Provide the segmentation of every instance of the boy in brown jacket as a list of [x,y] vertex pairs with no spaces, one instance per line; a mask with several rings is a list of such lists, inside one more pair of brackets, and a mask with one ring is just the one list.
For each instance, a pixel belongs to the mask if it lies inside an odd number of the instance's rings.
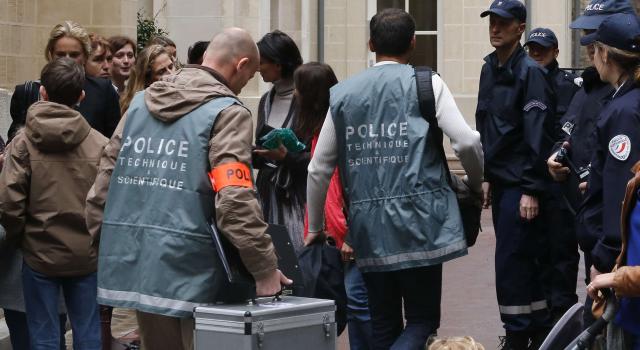
[[4,167],[0,175],[0,220],[7,232],[7,241],[16,240],[23,250],[24,258],[22,273],[26,311],[32,349],[58,348],[60,333],[58,313],[59,292],[62,288],[73,332],[74,349],[101,349],[98,305],[96,300],[97,284],[96,278],[97,252],[87,229],[84,218],[85,198],[96,176],[98,159],[107,139],[89,126],[83,116],[71,107],[81,102],[84,96],[83,83],[85,78],[83,68],[70,58],[61,58],[46,64],[41,73],[41,101],[32,105],[27,112],[26,125],[7,147]]

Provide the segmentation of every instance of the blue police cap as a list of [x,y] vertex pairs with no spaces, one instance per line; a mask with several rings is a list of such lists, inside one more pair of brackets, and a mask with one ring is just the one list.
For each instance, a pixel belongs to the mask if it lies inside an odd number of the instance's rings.
[[545,28],[536,28],[531,31],[527,40],[525,46],[531,43],[536,43],[546,48],[551,47],[558,47],[558,42],[557,38],[555,34],[551,29]]
[[517,19],[521,22],[526,22],[527,13],[524,4],[517,0],[495,0],[490,6],[489,10],[482,12],[480,16],[485,17],[491,14],[494,14],[504,18],[512,19],[513,18]]
[[605,18],[616,13],[621,13],[636,14],[629,0],[592,0],[585,8],[584,13],[569,25],[571,29],[578,29],[593,30],[597,29]]
[[595,32],[581,38],[580,42],[583,46],[591,44],[597,41],[607,45],[621,50],[633,52],[640,52],[640,46],[636,40],[640,35],[640,25],[638,18],[635,14],[617,13],[606,18]]

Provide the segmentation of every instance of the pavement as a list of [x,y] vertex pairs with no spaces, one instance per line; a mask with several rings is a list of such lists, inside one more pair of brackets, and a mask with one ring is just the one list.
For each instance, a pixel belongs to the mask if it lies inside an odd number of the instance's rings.
[[[476,245],[469,249],[469,255],[444,264],[441,327],[438,332],[441,337],[469,335],[485,346],[487,350],[497,348],[499,336],[504,334],[498,311],[495,290],[494,265],[495,239],[490,210],[484,210],[482,217],[482,231],[479,236]],[[10,350],[7,327],[0,309],[0,350]],[[584,274],[583,264],[581,261],[578,276],[577,292],[581,301],[585,299],[585,290],[582,278]],[[347,331],[338,338],[338,350],[349,350]]]

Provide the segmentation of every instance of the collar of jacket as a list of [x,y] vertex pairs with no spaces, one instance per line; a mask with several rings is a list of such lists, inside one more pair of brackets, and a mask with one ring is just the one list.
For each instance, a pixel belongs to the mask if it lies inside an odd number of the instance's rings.
[[629,77],[619,88],[618,91],[614,90],[614,94],[612,95],[612,99],[618,98],[621,97],[630,91],[638,87],[638,84],[633,77]]
[[500,83],[507,84],[513,83],[515,80],[515,76],[513,71],[523,58],[526,57],[526,53],[520,43],[517,47],[507,61],[500,67],[496,50],[487,56],[483,59],[489,64],[493,71],[496,77],[496,81]]
[[545,68],[548,72],[549,75],[553,75],[558,69],[559,71],[559,64],[557,60],[555,58],[551,63],[546,66]]
[[194,68],[203,70],[209,73],[210,74],[217,80],[228,88],[231,89],[227,80],[217,71],[211,68],[205,66],[194,64],[188,64],[183,67],[186,68]]
[[581,75],[583,79],[583,85],[587,94],[592,90],[596,89],[605,85],[608,85],[608,83],[601,80],[599,74],[597,70],[594,66],[590,66],[585,69]]

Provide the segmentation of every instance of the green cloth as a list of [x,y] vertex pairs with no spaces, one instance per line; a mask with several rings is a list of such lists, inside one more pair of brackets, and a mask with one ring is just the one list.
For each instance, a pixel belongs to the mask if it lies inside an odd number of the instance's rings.
[[284,145],[288,152],[299,152],[303,151],[307,147],[303,143],[299,141],[294,132],[289,128],[278,128],[272,130],[260,139],[263,147],[270,150],[278,148],[280,144]]

